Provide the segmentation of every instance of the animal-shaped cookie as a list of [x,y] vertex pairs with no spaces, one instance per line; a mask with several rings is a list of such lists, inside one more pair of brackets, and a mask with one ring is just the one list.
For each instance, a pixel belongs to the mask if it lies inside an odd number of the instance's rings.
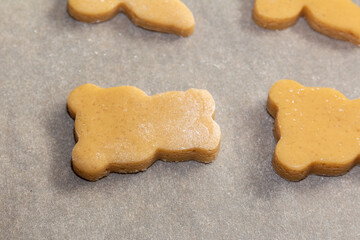
[[190,36],[193,32],[195,23],[193,15],[187,7],[179,0],[68,0],[67,8],[70,15],[75,19],[86,22],[100,22],[110,19],[120,12],[126,13],[133,23],[139,26],[151,30],[172,33],[183,36]]
[[283,29],[295,24],[300,16],[304,16],[312,28],[317,31],[326,35],[337,39],[349,41],[358,45],[360,44],[360,8],[350,0],[255,0],[255,6],[253,12],[253,19],[259,26],[270,29]]
[[200,162],[209,163],[215,159],[219,150],[221,137],[220,128],[214,120],[215,104],[211,95],[205,90],[191,89],[185,92],[168,92],[148,97],[142,90],[129,86],[124,86],[104,89],[91,84],[86,84],[75,89],[69,94],[67,104],[70,115],[75,119],[75,136],[78,141],[72,152],[72,162],[73,168],[78,175],[88,180],[94,181],[107,175],[111,172],[128,173],[133,173],[146,170],[156,159],[163,159],[167,161],[180,161],[195,160]]
[[305,87],[295,81],[289,80],[281,80],[273,85],[269,93],[267,105],[268,112],[275,118],[275,125],[274,129],[275,135],[278,141],[273,158],[273,166],[277,173],[284,178],[291,181],[297,181],[301,180],[310,174],[325,175],[331,176],[344,174],[360,160],[360,99],[354,100],[349,100],[341,93],[336,90],[328,88],[319,88]]

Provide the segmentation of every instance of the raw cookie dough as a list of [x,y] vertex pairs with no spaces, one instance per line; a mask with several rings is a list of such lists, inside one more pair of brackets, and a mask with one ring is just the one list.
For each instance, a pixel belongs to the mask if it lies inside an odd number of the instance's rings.
[[295,24],[300,16],[304,16],[313,29],[328,36],[338,39],[348,41],[358,45],[360,44],[360,7],[358,6],[350,0],[256,0],[253,12],[253,19],[259,26],[270,29],[283,29]]
[[215,159],[219,150],[221,134],[219,126],[214,120],[215,108],[214,100],[208,91],[204,90],[191,89],[185,92],[168,92],[148,97],[144,92],[137,88],[129,86],[124,86],[104,89],[91,84],[86,84],[75,89],[69,94],[67,104],[70,115],[75,119],[75,134],[78,141],[72,152],[72,164],[75,171],[78,175],[88,180],[94,181],[107,175],[111,172],[128,173],[133,173],[145,170],[158,159],[177,162],[191,160],[208,163]]
[[77,20],[87,22],[100,22],[110,19],[120,12],[126,13],[133,23],[139,26],[151,30],[172,33],[183,36],[188,36],[192,34],[194,30],[195,21],[193,16],[189,9],[179,0],[68,0],[67,8],[70,15]]
[[328,88],[319,88],[305,87],[295,81],[289,80],[281,80],[273,85],[268,96],[267,108],[269,112],[275,119],[275,126],[274,128],[275,136],[278,141],[273,158],[273,164],[274,168],[279,175],[284,178],[291,181],[298,181],[304,179],[308,174],[328,175],[328,176],[345,174],[350,169],[360,160],[360,99],[354,100],[349,100],[341,93],[336,90]]

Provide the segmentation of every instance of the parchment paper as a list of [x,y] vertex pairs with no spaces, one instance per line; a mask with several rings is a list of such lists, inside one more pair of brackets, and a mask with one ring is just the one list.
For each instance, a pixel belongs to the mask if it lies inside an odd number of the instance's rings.
[[[124,14],[120,14],[110,21],[99,24],[88,24],[75,21],[66,14],[66,0],[30,0],[24,1],[2,0],[0,12],[0,239],[358,239],[360,216],[360,168],[356,167],[343,177],[330,177],[311,176],[298,183],[286,182],[273,171],[271,160],[276,143],[273,134],[273,120],[266,111],[267,94],[272,84],[283,78],[293,79],[307,86],[336,88],[351,99],[360,98],[360,48],[349,43],[331,39],[312,30],[304,20],[300,20],[295,26],[283,31],[272,31],[259,28],[251,19],[253,1],[237,0],[182,0],[192,11],[196,20],[195,34],[187,38],[144,30],[133,25]],[[88,182],[75,175],[71,168],[71,152],[75,142],[73,134],[74,122],[66,111],[66,99],[71,90],[84,83],[91,83],[104,87],[134,85],[151,95],[167,91],[194,88],[207,89],[214,97],[216,104],[216,119],[222,130],[222,147],[217,159],[213,164],[157,162],[145,172],[137,174],[113,174],[97,182]]]

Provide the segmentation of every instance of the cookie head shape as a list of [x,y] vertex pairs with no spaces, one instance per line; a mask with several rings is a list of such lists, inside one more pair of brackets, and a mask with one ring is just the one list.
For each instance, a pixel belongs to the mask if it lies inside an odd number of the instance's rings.
[[163,159],[167,161],[180,161],[195,160],[200,162],[209,163],[215,159],[219,150],[221,137],[220,128],[214,120],[215,104],[213,99],[208,91],[192,89],[184,92],[168,92],[148,97],[144,92],[137,88],[129,86],[124,86],[104,89],[91,84],[87,84],[74,89],[68,96],[68,109],[70,114],[75,120],[75,134],[77,141],[72,153],[72,160],[73,168],[78,175],[88,180],[94,181],[107,175],[111,172],[128,173],[133,173],[146,170],[156,159]]
[[128,15],[132,22],[137,25],[144,28],[155,31],[172,33],[183,36],[190,36],[193,32],[195,23],[194,18],[190,10],[179,0],[68,0],[67,8],[70,15],[77,20],[87,22],[99,22],[109,20],[121,11]]
[[253,19],[259,26],[270,29],[283,29],[295,24],[300,16],[304,16],[313,29],[330,37],[351,42],[360,46],[360,8],[350,0],[256,0],[253,12]]
[[304,179],[307,175],[312,174],[332,176],[344,174],[356,164],[360,156],[360,99],[354,100],[349,100],[341,93],[333,89],[327,88],[319,88],[305,87],[295,81],[289,80],[281,80],[273,85],[268,96],[267,108],[269,112],[275,119],[275,126],[274,128],[275,136],[278,140],[273,157],[273,165],[276,172],[285,179],[292,181],[298,181]]

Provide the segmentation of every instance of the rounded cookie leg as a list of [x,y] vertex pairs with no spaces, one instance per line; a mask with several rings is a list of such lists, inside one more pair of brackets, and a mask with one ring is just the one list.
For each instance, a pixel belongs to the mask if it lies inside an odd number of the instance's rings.
[[102,154],[100,150],[96,148],[91,144],[87,144],[83,141],[80,140],[75,146],[72,153],[72,164],[73,168],[77,175],[87,180],[91,181],[95,181],[103,177],[108,175],[110,173],[107,168],[108,164],[105,154]]
[[260,26],[269,29],[277,30],[286,28],[291,26],[295,24],[301,15],[304,6],[303,1],[295,0],[256,0],[255,5],[253,11],[253,18],[255,22]]
[[276,147],[273,158],[273,166],[277,174],[278,174],[285,179],[291,181],[299,181],[307,177],[311,170],[311,157],[308,152],[299,145],[280,139]]

